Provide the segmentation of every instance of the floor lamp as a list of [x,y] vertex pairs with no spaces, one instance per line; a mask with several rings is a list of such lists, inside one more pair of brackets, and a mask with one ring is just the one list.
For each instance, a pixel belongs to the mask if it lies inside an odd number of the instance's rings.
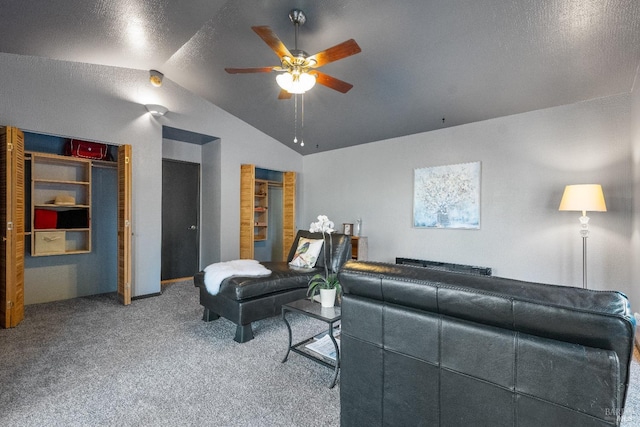
[[589,233],[588,223],[590,218],[586,216],[587,211],[593,211],[604,212],[607,210],[601,185],[595,184],[586,184],[582,185],[566,185],[559,208],[560,211],[581,211],[583,215],[579,218],[580,222],[580,232],[583,242],[583,288],[587,289],[587,240]]

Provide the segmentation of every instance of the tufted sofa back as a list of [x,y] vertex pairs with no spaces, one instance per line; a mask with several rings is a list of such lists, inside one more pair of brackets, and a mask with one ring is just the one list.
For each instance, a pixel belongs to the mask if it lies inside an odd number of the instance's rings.
[[348,262],[339,273],[344,292],[342,303],[341,384],[341,425],[415,425],[419,423],[430,426],[503,425],[619,425],[628,385],[635,324],[627,298],[619,292],[603,292],[407,266],[367,262]]

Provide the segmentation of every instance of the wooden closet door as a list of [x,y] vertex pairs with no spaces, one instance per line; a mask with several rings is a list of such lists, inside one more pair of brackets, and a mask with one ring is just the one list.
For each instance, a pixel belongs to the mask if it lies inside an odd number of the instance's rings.
[[0,292],[0,326],[6,328],[17,326],[24,319],[24,251],[25,233],[24,210],[25,203],[24,194],[24,133],[18,129],[10,127],[1,127],[0,132],[0,223],[3,229],[2,243],[0,247],[0,267],[1,271]]
[[240,247],[240,259],[254,259],[254,224],[255,202],[255,165],[243,164],[241,166],[240,199],[240,239],[239,243]]
[[296,172],[283,172],[283,238],[282,242],[283,246],[282,254],[285,262],[296,235],[295,211],[296,191]]
[[131,301],[132,265],[131,259],[132,233],[131,225],[132,215],[131,201],[132,197],[132,169],[131,156],[132,150],[131,145],[123,145],[118,147],[118,278],[117,291],[119,299],[124,305],[129,305]]

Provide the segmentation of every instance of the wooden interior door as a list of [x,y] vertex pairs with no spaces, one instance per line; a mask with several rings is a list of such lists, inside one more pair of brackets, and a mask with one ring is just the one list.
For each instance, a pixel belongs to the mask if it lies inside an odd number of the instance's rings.
[[129,305],[131,301],[132,267],[131,257],[132,245],[132,231],[131,227],[132,211],[131,205],[132,191],[132,180],[131,145],[123,145],[118,147],[118,278],[117,291],[119,299],[124,305]]
[[241,168],[240,199],[240,259],[254,259],[254,224],[255,202],[255,165],[243,164]]
[[296,233],[295,214],[296,188],[296,172],[283,172],[283,195],[282,199],[283,205],[283,220],[282,222],[283,226],[282,253],[284,262],[294,241]]
[[24,252],[25,232],[24,209],[25,204],[24,183],[24,137],[23,132],[16,128],[3,126],[0,130],[0,223],[3,229],[2,243],[0,247],[0,326],[6,328],[17,326],[24,319]]

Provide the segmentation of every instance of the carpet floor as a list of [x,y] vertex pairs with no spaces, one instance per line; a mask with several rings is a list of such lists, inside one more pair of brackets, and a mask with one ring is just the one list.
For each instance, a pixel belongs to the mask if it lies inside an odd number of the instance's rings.
[[[225,319],[203,323],[197,290],[191,282],[168,284],[161,296],[137,300],[127,307],[118,304],[115,294],[108,294],[57,302],[27,306],[25,319],[17,328],[0,330],[0,426],[88,426],[92,425],[145,426],[268,426],[339,426],[339,386],[328,388],[334,372],[294,353],[285,364],[281,363],[288,343],[287,329],[280,316],[254,323],[255,339],[244,344],[234,342],[235,325]],[[325,324],[294,314],[288,315],[296,342],[321,331]]]
[[[120,305],[113,293],[50,303],[27,305],[25,319],[17,328],[0,330],[0,426],[206,426],[339,426],[339,383],[332,389],[328,388],[333,371],[296,354],[291,354],[287,363],[281,363],[288,341],[287,329],[279,316],[254,323],[255,339],[244,344],[234,342],[235,325],[225,319],[204,323],[196,289],[190,280],[165,286],[161,296],[137,300],[127,307]],[[622,427],[640,426],[640,366],[636,357],[632,363],[631,386]],[[293,313],[288,315],[296,342],[323,330],[323,323]]]

